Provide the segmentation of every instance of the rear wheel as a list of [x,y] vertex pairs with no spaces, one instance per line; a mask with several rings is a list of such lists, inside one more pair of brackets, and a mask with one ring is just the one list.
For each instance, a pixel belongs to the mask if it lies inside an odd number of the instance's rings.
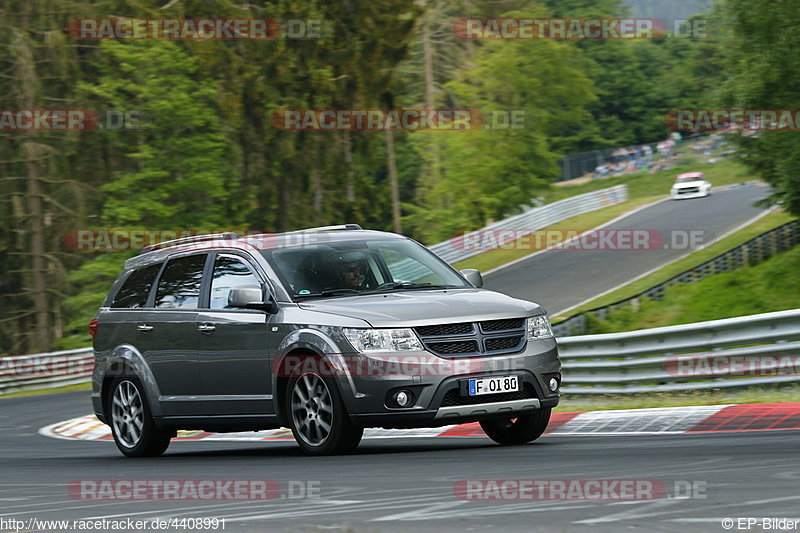
[[289,411],[288,418],[294,438],[303,450],[310,455],[321,455],[340,454],[353,451],[358,445],[363,434],[363,428],[354,427],[348,416],[335,383],[313,372],[307,372],[290,380],[288,385],[286,405]]
[[500,444],[507,445],[515,445],[528,443],[534,441],[543,434],[546,429],[550,419],[551,412],[551,408],[543,408],[535,413],[518,417],[514,419],[507,418],[486,420],[480,422],[481,427],[488,437]]
[[123,454],[129,457],[139,457],[158,456],[164,453],[169,445],[171,436],[158,430],[152,420],[142,385],[138,378],[129,376],[116,377],[110,388],[111,393],[108,408],[111,429],[116,445]]

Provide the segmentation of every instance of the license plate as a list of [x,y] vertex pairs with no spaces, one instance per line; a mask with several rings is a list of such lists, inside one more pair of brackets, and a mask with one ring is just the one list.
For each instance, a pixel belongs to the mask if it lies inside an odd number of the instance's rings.
[[471,396],[519,391],[519,381],[518,376],[501,376],[503,377],[480,378],[468,379],[468,395]]

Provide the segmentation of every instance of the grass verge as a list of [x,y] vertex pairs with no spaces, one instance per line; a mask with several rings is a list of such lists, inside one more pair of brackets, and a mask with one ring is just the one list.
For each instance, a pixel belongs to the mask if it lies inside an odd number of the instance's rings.
[[0,395],[0,399],[11,398],[35,396],[54,393],[78,391],[91,391],[91,382],[83,383],[51,388],[28,391],[23,391],[13,392],[8,394]]
[[685,271],[689,270],[763,233],[787,223],[795,218],[782,210],[776,210],[764,216],[737,232],[665,266],[661,269],[605,295],[596,298],[571,310],[564,316],[552,317],[555,322],[591,309],[602,307],[634,296]]
[[715,275],[689,285],[676,285],[668,288],[662,300],[656,302],[648,299],[642,299],[637,310],[627,307],[609,311],[603,320],[590,315],[587,321],[587,333],[610,333],[721,319],[777,311],[800,308],[800,278],[797,273],[800,262],[800,245],[790,250],[777,254],[760,264],[741,268],[734,271]]

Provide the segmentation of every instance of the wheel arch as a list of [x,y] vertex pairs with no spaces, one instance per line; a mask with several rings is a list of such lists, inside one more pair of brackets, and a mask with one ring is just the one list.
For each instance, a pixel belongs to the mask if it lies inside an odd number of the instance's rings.
[[111,384],[118,376],[136,376],[140,381],[152,416],[160,416],[162,412],[159,401],[160,393],[154,376],[149,366],[140,352],[130,345],[120,345],[103,361],[103,370],[101,378],[101,403],[104,416],[108,419],[107,407]]

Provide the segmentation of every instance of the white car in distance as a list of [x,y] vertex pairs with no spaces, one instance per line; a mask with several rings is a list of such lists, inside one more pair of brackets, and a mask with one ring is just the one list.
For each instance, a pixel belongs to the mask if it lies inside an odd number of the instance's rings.
[[671,199],[681,199],[703,197],[711,195],[711,184],[705,178],[703,172],[691,172],[678,175],[671,189]]

